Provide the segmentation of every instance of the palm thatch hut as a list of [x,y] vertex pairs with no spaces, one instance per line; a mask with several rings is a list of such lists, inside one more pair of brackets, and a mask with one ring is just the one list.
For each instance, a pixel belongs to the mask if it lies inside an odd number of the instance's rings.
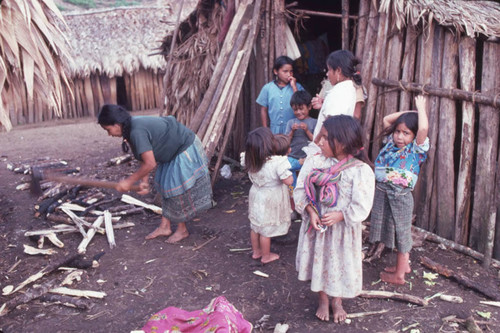
[[25,123],[38,121],[62,114],[63,98],[63,87],[69,88],[67,77],[63,68],[71,66],[71,60],[68,43],[60,29],[62,17],[52,0],[2,0],[0,4],[0,123],[8,130],[15,124]]
[[[382,128],[382,118],[389,113],[412,108],[414,94],[427,94],[430,99],[429,107],[431,151],[421,174],[418,188],[414,191],[418,226],[458,243],[480,251],[479,255],[488,264],[494,250],[494,258],[500,258],[500,166],[499,159],[500,55],[498,41],[500,34],[500,4],[495,1],[400,0],[322,1],[228,0],[222,8],[217,1],[201,0],[189,21],[183,22],[177,34],[164,39],[162,50],[176,80],[166,92],[170,103],[164,112],[175,115],[199,134],[210,157],[218,155],[214,175],[214,180],[224,154],[235,157],[243,148],[244,137],[248,131],[260,125],[255,100],[263,84],[270,80],[272,63],[276,56],[287,54],[287,26],[293,30],[295,39],[301,47],[302,57],[296,62],[303,70],[296,75],[313,94],[319,91],[322,71],[312,71],[321,51],[311,42],[321,40],[330,52],[337,49],[351,49],[363,62],[361,72],[368,94],[363,116],[366,146],[374,159],[382,144],[377,138]],[[194,59],[198,64],[182,66]]]
[[163,82],[165,62],[162,57],[153,55],[158,47],[165,32],[173,29],[173,23],[168,22],[171,15],[170,7],[128,7],[122,8],[104,9],[70,13],[64,15],[68,27],[67,34],[71,43],[74,64],[70,69],[70,76],[74,85],[74,99],[65,98],[64,117],[78,117],[95,115],[103,104],[108,103],[119,104],[125,106],[130,110],[143,110],[159,108],[163,106]]

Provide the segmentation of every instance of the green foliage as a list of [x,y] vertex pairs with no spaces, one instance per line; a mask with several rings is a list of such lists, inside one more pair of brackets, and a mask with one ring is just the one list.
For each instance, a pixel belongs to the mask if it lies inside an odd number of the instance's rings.
[[64,2],[68,3],[84,8],[88,9],[96,7],[95,0],[64,0]]

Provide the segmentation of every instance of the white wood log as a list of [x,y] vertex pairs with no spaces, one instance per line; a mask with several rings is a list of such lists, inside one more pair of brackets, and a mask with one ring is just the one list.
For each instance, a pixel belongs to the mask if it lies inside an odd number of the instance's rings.
[[41,255],[39,254],[46,255],[52,255],[57,253],[57,251],[53,249],[43,249],[35,248],[31,246],[24,244],[23,245],[24,249],[24,253],[31,255]]
[[124,194],[123,193],[121,200],[121,201],[138,206],[140,206],[150,210],[157,214],[161,215],[162,213],[162,208],[159,207],[151,204],[148,204],[128,195]]
[[107,209],[104,213],[104,219],[106,234],[109,245],[112,250],[115,246],[116,246],[112,222],[112,218],[111,214]]
[[73,296],[78,297],[84,297],[89,298],[89,297],[102,299],[103,298],[108,295],[104,292],[95,291],[89,290],[84,290],[72,289],[64,287],[57,287],[59,288],[54,288],[48,291],[51,293],[55,293],[56,294]]
[[62,208],[62,211],[67,214],[76,225],[81,234],[83,235],[84,239],[87,238],[87,234],[84,229],[83,226],[83,224],[88,223],[79,217],[74,214],[70,209],[66,208]]
[[48,238],[51,243],[60,248],[62,248],[64,247],[64,243],[58,239],[55,233],[49,233],[45,235],[44,236]]
[[86,249],[88,245],[94,236],[96,232],[96,229],[100,227],[104,220],[104,216],[99,216],[95,221],[92,226],[94,227],[88,230],[87,238],[86,236],[79,245],[78,248],[78,253],[82,254],[86,252]]

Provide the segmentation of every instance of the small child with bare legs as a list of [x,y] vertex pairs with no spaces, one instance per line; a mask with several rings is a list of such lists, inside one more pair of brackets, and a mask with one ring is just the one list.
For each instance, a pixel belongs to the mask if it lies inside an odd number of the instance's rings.
[[336,115],[325,120],[318,135],[318,145],[322,152],[308,156],[300,172],[294,194],[296,209],[302,216],[302,223],[300,231],[296,259],[296,267],[300,281],[311,281],[311,290],[318,293],[319,301],[316,316],[323,321],[329,321],[330,296],[334,323],[343,322],[347,316],[342,304],[342,299],[356,297],[362,291],[362,223],[369,215],[373,202],[375,178],[363,148],[362,129],[358,121],[348,115]]
[[410,273],[409,255],[412,245],[411,225],[414,202],[411,192],[415,186],[421,166],[427,158],[427,153],[430,147],[427,135],[428,131],[428,120],[426,112],[427,99],[422,96],[417,96],[414,101],[418,111],[404,111],[393,113],[383,119],[384,127],[383,136],[388,135],[388,142],[381,150],[375,162],[376,192],[370,224],[370,241],[375,247],[377,242],[382,242],[386,247],[398,249],[396,266],[386,267],[380,275],[382,281],[401,285],[405,283],[405,274]]
[[273,134],[269,128],[260,127],[250,132],[247,137],[244,158],[244,164],[252,184],[249,195],[249,219],[251,223],[251,241],[253,253],[251,258],[258,259],[265,264],[279,259],[279,254],[271,252],[271,238],[287,234],[291,223],[291,210],[288,186],[292,184],[293,178],[290,169],[290,164],[286,156],[275,154],[275,144]]

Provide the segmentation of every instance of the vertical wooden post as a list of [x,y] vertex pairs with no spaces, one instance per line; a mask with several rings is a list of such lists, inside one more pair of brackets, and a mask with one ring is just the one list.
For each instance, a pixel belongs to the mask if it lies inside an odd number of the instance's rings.
[[349,50],[349,0],[342,0],[342,12],[341,10],[342,16],[342,49],[347,50]]
[[[377,36],[377,41],[375,45],[375,51],[373,59],[372,73],[370,78],[377,77],[381,70],[380,61],[385,53],[386,43],[386,38],[388,29],[389,21],[387,14],[383,13],[379,13],[379,24]],[[378,109],[377,103],[378,87],[371,82],[366,82],[369,86],[368,93],[368,101],[366,109],[365,124],[364,123],[365,133],[364,144],[368,147],[375,117],[376,108]],[[378,154],[379,144],[373,145],[372,152],[372,160],[374,160]],[[374,132],[374,136],[378,135]]]
[[[455,226],[455,181],[454,148],[456,125],[456,103],[453,99],[447,98],[441,98],[439,116],[439,129],[437,145],[437,168],[436,172],[437,188],[437,234],[448,239],[453,239]],[[444,53],[442,71],[442,79],[441,86],[453,89],[457,87],[458,65],[458,42],[456,37],[450,32],[446,30],[444,41]]]
[[[463,245],[467,245],[470,213],[471,194],[472,167],[474,152],[474,104],[470,102],[462,102],[462,115],[460,160],[457,181],[456,204],[455,237],[455,242]],[[470,91],[475,91],[476,65],[476,43],[475,39],[468,37],[462,37],[459,46],[460,83],[463,90]]]
[[273,2],[274,6],[274,10],[273,10],[275,17],[274,32],[273,30],[275,45],[275,51],[276,57],[283,55],[286,55],[286,36],[285,31],[286,19],[284,14],[285,12],[285,7],[284,0],[274,0]]
[[[485,239],[488,229],[494,229],[495,225],[491,218],[491,214],[494,210],[489,206],[495,202],[494,197],[496,164],[496,160],[495,156],[498,151],[498,143],[500,115],[499,110],[489,106],[479,105],[478,145],[476,163],[475,186],[473,208],[469,241],[469,246],[477,249],[481,252],[489,251],[490,243],[481,241]],[[500,60],[498,55],[500,51],[499,45],[493,42],[485,42],[483,50],[483,68],[481,84],[481,89],[482,93],[489,94],[494,96],[500,93]]]
[[357,36],[356,40],[355,53],[358,58],[362,59],[365,43],[367,43],[366,39],[368,20],[368,16],[370,12],[370,0],[360,0],[359,5],[359,11],[357,25]]
[[[436,141],[438,129],[438,120],[439,98],[435,97],[429,97],[428,109],[429,121],[429,137],[431,145],[427,160],[424,165],[419,176],[416,190],[421,195],[416,197],[416,209],[419,213],[417,216],[417,225],[432,232],[431,224],[431,220],[434,221],[431,211],[433,210],[433,199],[432,201],[433,187],[434,157],[436,149]],[[418,57],[419,67],[417,81],[423,84],[430,83],[439,86],[441,82],[442,46],[442,37],[443,29],[432,21],[430,27],[426,30],[429,34],[420,34],[420,48],[418,51]]]
[[[406,29],[405,43],[404,50],[402,69],[402,81],[407,82],[414,82],[415,62],[416,55],[418,34],[417,33],[414,26],[409,25]],[[400,102],[399,106],[400,110],[409,110],[412,103],[411,99],[412,95],[411,93],[402,90],[400,97]]]

